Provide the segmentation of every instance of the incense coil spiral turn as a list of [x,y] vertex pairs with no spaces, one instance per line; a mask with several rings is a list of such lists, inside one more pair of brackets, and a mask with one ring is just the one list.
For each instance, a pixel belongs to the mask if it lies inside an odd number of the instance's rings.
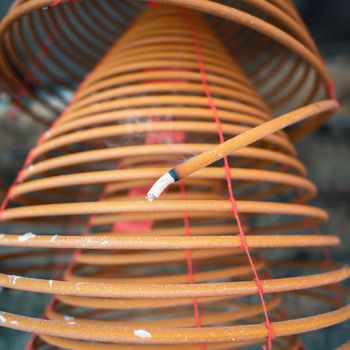
[[[77,249],[61,280],[29,278],[9,273],[0,273],[0,284],[6,288],[56,295],[46,315],[49,320],[40,320],[1,312],[3,326],[40,334],[33,344],[38,350],[48,344],[67,349],[163,349],[228,349],[264,342],[270,332],[263,323],[263,309],[254,297],[260,288],[266,298],[266,309],[271,316],[275,348],[300,349],[300,342],[293,335],[325,327],[349,318],[350,308],[345,306],[329,313],[297,319],[284,320],[279,292],[294,292],[323,301],[324,295],[306,289],[317,287],[323,291],[334,288],[337,292],[346,295],[347,291],[333,284],[349,278],[350,268],[333,265],[327,272],[275,278],[264,276],[259,285],[251,277],[251,267],[242,253],[242,241],[234,222],[225,187],[225,172],[220,161],[209,167],[203,168],[174,185],[157,201],[150,203],[143,199],[150,185],[167,170],[187,158],[215,150],[218,143],[218,130],[211,105],[219,111],[223,135],[228,140],[265,126],[264,135],[228,153],[232,162],[229,171],[234,184],[238,213],[244,216],[244,231],[251,233],[245,238],[249,249],[328,246],[339,244],[339,239],[331,235],[296,234],[328,219],[324,210],[306,204],[316,193],[315,187],[306,177],[305,168],[297,158],[293,140],[308,132],[337,108],[337,102],[330,98],[306,105],[274,120],[271,108],[286,101],[269,102],[256,91],[254,80],[242,70],[241,65],[230,55],[199,13],[175,7],[161,6],[145,11],[111,48],[80,86],[72,102],[32,150],[23,170],[9,193],[9,199],[19,205],[2,210],[1,220],[47,223],[53,225],[64,224],[70,216],[76,217],[76,232],[65,234],[57,230],[51,234],[5,234],[0,237],[1,246],[33,248]],[[312,102],[321,86],[320,81],[327,85],[328,76],[308,35],[302,26],[298,35],[308,51],[292,43],[317,75],[307,102]],[[254,265],[260,275],[269,266],[277,269],[276,264],[254,255]],[[257,217],[262,214],[279,218],[279,222],[261,222]],[[12,269],[30,274],[41,266],[35,265]],[[304,120],[303,125],[284,132],[283,127]],[[320,270],[319,264],[306,263],[303,268]],[[199,1],[185,3],[204,11]],[[293,268],[293,263],[280,262],[281,268]],[[184,5],[182,1],[167,1],[175,5]],[[17,258],[26,257],[26,252],[19,252]],[[298,58],[296,67],[306,63]],[[322,116],[310,122],[305,118]],[[276,131],[268,127],[273,120]],[[14,258],[10,254],[2,260]]]

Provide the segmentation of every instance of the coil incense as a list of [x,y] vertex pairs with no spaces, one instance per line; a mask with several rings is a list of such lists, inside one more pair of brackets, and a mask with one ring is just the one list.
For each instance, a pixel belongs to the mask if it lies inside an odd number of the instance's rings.
[[[12,290],[53,295],[42,319],[5,312],[0,312],[0,325],[34,334],[28,349],[229,349],[261,345],[270,349],[303,349],[298,334],[319,329],[345,321],[350,317],[350,308],[345,303],[350,292],[339,284],[350,276],[350,267],[311,261],[266,260],[259,252],[266,249],[311,248],[334,246],[341,242],[332,234],[312,234],[315,227],[328,219],[328,213],[307,203],[316,195],[315,185],[307,179],[305,166],[298,160],[294,142],[309,133],[338,108],[331,81],[314,44],[292,4],[286,1],[240,1],[236,7],[213,1],[160,1],[144,11],[142,2],[81,1],[68,4],[37,1],[17,1],[0,25],[2,68],[10,90],[24,90],[33,101],[54,114],[59,110],[52,104],[53,86],[67,87],[81,81],[84,71],[90,71],[78,88],[70,104],[39,139],[3,203],[1,218],[10,227],[13,220],[31,232],[7,232],[0,236],[0,246],[14,248],[0,257],[6,263],[16,261],[16,266],[2,269],[0,285]],[[27,25],[37,47],[42,43],[34,23],[57,33],[49,24],[58,22],[64,13],[66,27],[47,50],[38,81],[30,82],[27,64],[37,61],[22,32]],[[311,298],[314,303],[331,307],[331,311],[289,316],[281,302],[284,295],[294,295],[299,300]],[[55,268],[41,258],[68,251],[74,254],[55,269],[64,275],[50,279],[36,276]],[[17,104],[36,119],[47,122],[48,114],[26,105],[18,98]],[[69,84],[53,69],[55,65],[72,78]],[[98,63],[97,59],[114,37],[114,42]],[[20,60],[20,52],[27,52],[28,61]],[[108,34],[99,45],[102,30]],[[89,37],[81,31],[81,26],[88,28]],[[76,42],[77,51],[68,50]]]

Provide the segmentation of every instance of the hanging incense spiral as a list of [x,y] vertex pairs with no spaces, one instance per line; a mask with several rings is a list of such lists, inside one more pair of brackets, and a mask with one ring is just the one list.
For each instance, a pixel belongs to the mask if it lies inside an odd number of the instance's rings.
[[[298,334],[327,327],[350,319],[350,307],[345,305],[350,292],[339,283],[350,277],[350,268],[331,262],[287,260],[273,257],[275,252],[340,245],[338,236],[314,233],[315,228],[329,218],[327,212],[308,203],[316,194],[315,185],[307,179],[305,167],[298,159],[294,143],[324,122],[338,107],[331,79],[308,32],[291,2],[279,0],[206,1],[202,0],[162,0],[149,4],[139,1],[60,1],[55,4],[46,0],[16,1],[0,25],[1,70],[17,106],[36,120],[52,125],[38,139],[3,203],[1,217],[8,230],[0,236],[4,266],[0,272],[0,285],[11,290],[48,294],[53,296],[42,319],[6,312],[0,312],[0,325],[34,334],[27,349],[228,349],[260,346],[270,349],[303,349]],[[325,312],[305,314],[300,309],[297,317],[287,314],[284,299],[286,294],[330,307]],[[61,91],[74,91],[74,95],[68,107]],[[55,273],[52,278],[43,278],[40,273]],[[61,263],[50,262],[55,255]]]

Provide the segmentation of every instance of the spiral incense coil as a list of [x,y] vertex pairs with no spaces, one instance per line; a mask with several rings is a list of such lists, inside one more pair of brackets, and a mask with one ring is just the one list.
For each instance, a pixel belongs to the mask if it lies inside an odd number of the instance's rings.
[[[341,242],[332,234],[312,234],[313,228],[328,219],[328,213],[307,203],[316,195],[316,187],[306,177],[305,167],[298,159],[293,142],[326,119],[339,105],[329,89],[329,77],[309,36],[291,4],[280,1],[244,1],[240,10],[210,1],[160,1],[159,2],[191,8],[163,5],[150,8],[143,12],[112,46],[79,87],[71,103],[39,139],[10,191],[1,216],[3,221],[25,224],[27,232],[7,232],[0,236],[0,246],[17,248],[1,255],[2,262],[17,261],[15,266],[2,269],[0,285],[9,289],[54,295],[43,319],[0,312],[0,326],[38,334],[30,343],[30,348],[97,349],[232,349],[268,342],[270,350],[272,339],[275,349],[303,349],[297,334],[319,329],[342,322],[350,317],[350,307],[344,304],[349,292],[338,283],[350,277],[350,268],[333,263],[270,261],[255,253],[257,249],[336,246]],[[310,298],[321,305],[330,304],[334,311],[289,317],[283,309],[282,296],[294,293],[297,299]],[[1,24],[1,37],[24,16],[36,15],[35,9],[48,5],[49,1],[18,1]],[[245,46],[240,57],[244,64],[233,57],[200,12],[192,10],[198,10],[217,16],[208,20],[214,23],[221,17],[236,22],[229,34],[226,21],[217,29],[224,41],[237,40],[230,48],[234,51],[247,41],[259,42],[257,46]],[[145,200],[146,193],[157,179],[169,173],[168,169],[176,169],[176,178],[165,184],[169,189],[153,202]],[[62,256],[68,266],[58,268],[64,277],[50,279],[36,276],[53,270],[52,263],[43,262],[44,257],[61,254],[67,250],[74,253],[72,257]],[[272,85],[260,70],[280,74],[279,66],[293,53],[296,58],[283,77]],[[300,90],[305,95],[296,109],[275,117],[271,108],[285,106]],[[277,100],[271,93],[284,82],[291,80],[299,69],[305,71],[297,89],[292,83]],[[251,29],[277,41],[272,47],[258,34],[251,40]],[[9,69],[8,80],[14,86],[20,82]],[[256,89],[267,85],[270,99]],[[302,90],[309,73],[313,76],[313,82]],[[242,10],[247,8],[256,14],[254,21]],[[228,196],[227,188],[232,181],[235,195]],[[2,41],[2,50],[9,50],[11,43]],[[73,6],[89,9],[86,1]],[[265,60],[258,59],[260,49],[267,56]],[[3,68],[11,55],[6,51]],[[257,16],[263,12],[268,14],[264,20]],[[281,15],[282,9],[291,16]]]

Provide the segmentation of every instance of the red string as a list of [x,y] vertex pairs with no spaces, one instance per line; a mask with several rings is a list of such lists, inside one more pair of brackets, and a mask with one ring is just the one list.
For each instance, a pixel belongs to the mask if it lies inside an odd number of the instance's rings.
[[[333,80],[328,81],[330,82],[324,84],[325,89],[329,92],[331,99],[336,100],[338,103],[338,109],[340,106],[340,104],[338,100],[337,99],[336,94],[335,85]],[[326,64],[323,58],[320,56],[319,58],[323,65],[325,66]]]
[[340,103],[337,98],[336,93],[335,85],[333,80],[330,80],[329,82],[325,84],[325,88],[328,92],[330,94],[330,98],[337,102],[337,109],[341,108],[340,107]]
[[336,94],[334,82],[333,80],[332,80],[328,82],[327,88],[330,93],[332,99],[336,100]]
[[[231,210],[237,223],[241,243],[241,247],[245,252],[252,270],[257,289],[258,294],[260,298],[265,320],[264,324],[268,332],[267,340],[268,344],[268,349],[272,350],[272,339],[274,338],[274,334],[271,322],[270,322],[264,297],[264,292],[263,285],[259,277],[250,252],[241,222],[232,188],[229,162],[227,157],[224,157],[225,175],[227,183],[230,200],[232,205]],[[186,10],[183,10],[184,17],[191,31],[195,47],[198,60],[202,83],[208,102],[208,104],[212,111],[217,127],[220,144],[224,142],[224,135],[222,126],[217,108],[214,102],[208,82],[204,59],[199,38],[194,24],[191,17]],[[266,350],[266,346],[263,346],[263,349]]]
[[55,1],[48,6],[50,8],[55,6],[61,3],[63,1],[61,0],[57,0]]
[[[45,133],[42,133],[39,137],[37,142],[35,146],[29,151],[27,156],[21,169],[18,173],[14,181],[10,187],[6,195],[1,204],[0,209],[0,221],[2,220],[2,216],[3,212],[6,208],[12,196],[12,193],[17,184],[21,182],[23,177],[24,171],[31,163],[34,157],[33,152],[34,149],[39,146],[44,142],[45,137]],[[59,118],[57,118],[56,122],[52,124],[52,126],[49,130],[63,117],[64,113],[63,112]]]
[[[187,259],[187,263],[188,275],[189,283],[194,284],[195,282],[193,264],[192,253],[192,249],[187,249],[186,251]],[[198,297],[194,297],[193,299],[193,303],[195,320],[195,326],[201,328],[202,324],[200,316],[199,307]],[[187,237],[191,236],[191,234],[189,216],[187,212],[184,212],[183,217],[185,236]],[[179,182],[180,189],[181,199],[186,199],[186,191],[185,186],[183,182]],[[206,350],[206,346],[205,342],[200,344],[200,349],[202,350]]]
[[[61,1],[63,0],[55,0],[54,2],[50,4],[47,8],[51,8],[63,2]],[[70,4],[74,2],[76,0],[68,0],[69,5]]]
[[154,8],[160,6],[160,4],[154,1],[148,1],[148,5],[150,8]]

